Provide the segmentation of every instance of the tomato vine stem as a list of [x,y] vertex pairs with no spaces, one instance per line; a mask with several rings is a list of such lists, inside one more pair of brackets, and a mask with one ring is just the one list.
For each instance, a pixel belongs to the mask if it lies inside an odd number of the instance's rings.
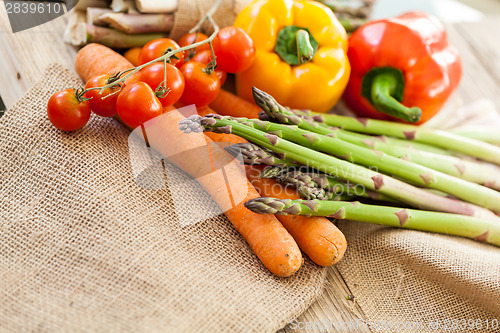
[[214,4],[200,20],[189,32],[194,32],[200,29],[203,23],[207,20],[209,21],[214,30],[208,38],[202,41],[194,43],[166,53],[163,55],[139,66],[125,70],[119,74],[119,78],[108,84],[102,87],[95,87],[86,89],[81,92],[82,98],[86,91],[99,89],[99,94],[102,94],[105,89],[118,85],[143,68],[148,66],[156,62],[161,61],[165,62],[177,53],[192,49],[204,44],[209,43],[213,56],[213,69],[216,66],[215,55],[213,51],[212,42],[216,36],[220,29],[213,19],[213,15],[223,0],[217,0]]

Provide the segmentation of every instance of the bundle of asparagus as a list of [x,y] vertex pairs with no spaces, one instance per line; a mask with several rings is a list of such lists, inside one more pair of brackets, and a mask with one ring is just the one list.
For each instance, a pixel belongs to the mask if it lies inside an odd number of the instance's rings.
[[128,48],[141,46],[154,39],[165,37],[172,29],[174,18],[174,13],[177,7],[177,0],[156,1],[146,0],[111,0],[113,1],[80,0],[70,17],[64,35],[64,41],[78,47],[93,42],[102,44],[112,48]]
[[[300,110],[292,110],[280,105],[269,95],[254,88],[254,99],[263,110],[260,119],[235,118],[216,115],[192,116],[180,122],[180,128],[235,134],[246,139],[252,143],[234,145],[226,149],[232,154],[241,156],[246,164],[262,164],[269,165],[260,176],[275,178],[284,185],[296,187],[304,200],[280,200],[272,198],[260,198],[246,202],[246,207],[257,213],[324,216],[448,234],[466,237],[500,246],[500,196],[498,180],[500,176],[500,148],[477,140],[466,138],[447,132],[397,123],[367,119],[359,119],[334,115],[316,114]],[[369,201],[363,204],[352,200]]]

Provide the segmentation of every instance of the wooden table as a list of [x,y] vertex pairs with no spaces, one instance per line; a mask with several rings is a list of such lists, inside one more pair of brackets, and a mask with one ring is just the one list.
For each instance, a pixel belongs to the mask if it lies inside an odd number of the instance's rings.
[[[0,95],[7,109],[13,105],[41,76],[47,65],[56,61],[72,69],[77,49],[63,43],[62,34],[66,24],[66,17],[64,16],[38,27],[13,34],[10,28],[4,6],[0,3],[0,62],[1,66],[0,85]],[[500,17],[489,17],[481,22],[455,24],[448,27],[449,38],[460,50],[463,62],[464,74],[458,93],[465,104],[482,97],[492,99],[500,111],[500,47],[497,42],[500,31]],[[336,322],[347,322],[365,318],[363,312],[356,302],[345,298],[352,293],[335,267],[327,269],[327,280],[325,289],[321,297],[297,320],[301,322],[316,322],[327,319]],[[299,328],[294,330],[286,326],[280,333],[289,332],[300,332]],[[368,328],[361,326],[358,332],[371,332]],[[322,332],[319,328],[307,332]],[[328,332],[341,332],[333,329]]]

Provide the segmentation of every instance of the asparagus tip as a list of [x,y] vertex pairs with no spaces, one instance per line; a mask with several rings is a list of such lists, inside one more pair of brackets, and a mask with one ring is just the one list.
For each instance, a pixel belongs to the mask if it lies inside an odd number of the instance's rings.
[[178,128],[182,131],[187,134],[192,133],[196,133],[203,132],[203,128],[201,124],[201,116],[197,115],[193,115],[181,120],[178,124]]

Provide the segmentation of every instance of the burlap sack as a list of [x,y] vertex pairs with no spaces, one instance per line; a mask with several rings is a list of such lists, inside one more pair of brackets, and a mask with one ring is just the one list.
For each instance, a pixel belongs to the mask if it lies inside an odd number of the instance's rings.
[[307,260],[299,272],[290,278],[277,278],[267,271],[223,215],[194,225],[183,226],[177,221],[169,190],[150,190],[139,187],[132,177],[127,145],[128,133],[113,120],[94,117],[84,129],[69,134],[58,131],[49,122],[46,115],[46,104],[52,92],[81,84],[79,80],[70,70],[54,65],[46,70],[42,80],[0,120],[0,215],[0,332],[274,332],[304,311],[321,291],[326,271]]
[[339,222],[339,227],[345,234],[349,244],[345,257],[336,265],[366,316],[372,323],[367,325],[375,332],[498,332],[500,328],[500,248],[461,238],[409,230],[402,230],[353,222]]
[[[177,40],[188,31],[195,26],[198,22],[207,12],[215,2],[215,0],[179,0],[177,9],[174,16],[174,21],[172,29],[170,33],[170,37]],[[252,1],[250,0],[222,0],[222,1],[213,17],[216,23],[221,27],[229,26],[233,24],[237,14],[248,4]],[[203,26],[209,29],[210,25]],[[211,28],[208,32],[212,32]]]

